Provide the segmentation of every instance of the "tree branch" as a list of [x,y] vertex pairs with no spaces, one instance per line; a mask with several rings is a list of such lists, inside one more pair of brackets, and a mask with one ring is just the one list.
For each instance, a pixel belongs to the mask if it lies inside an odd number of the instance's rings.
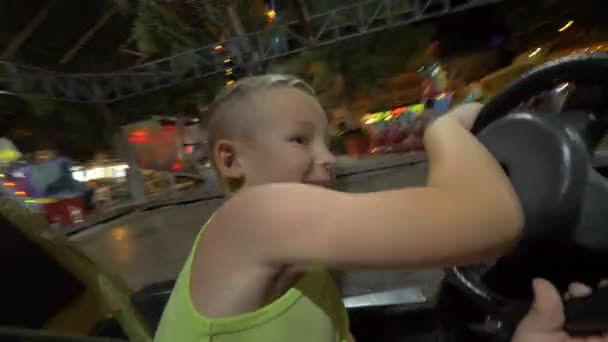
[[65,64],[71,60],[76,54],[90,39],[110,18],[118,12],[118,6],[115,6],[107,12],[96,22],[94,26],[84,33],[74,46],[68,50],[60,60],[59,64]]
[[29,22],[26,27],[17,34],[10,42],[8,46],[0,56],[0,59],[8,60],[12,58],[22,45],[48,16],[49,11],[56,1],[54,0],[49,0],[43,8],[41,8],[32,21]]

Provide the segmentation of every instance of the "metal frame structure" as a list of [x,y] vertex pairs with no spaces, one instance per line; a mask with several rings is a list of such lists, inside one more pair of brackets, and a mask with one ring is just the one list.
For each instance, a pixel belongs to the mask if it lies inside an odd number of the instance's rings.
[[[227,41],[206,46],[113,73],[99,74],[62,74],[45,69],[23,66],[0,61],[0,93],[48,97],[57,100],[88,103],[110,103],[172,86],[185,81],[207,77],[224,71],[224,58],[229,55],[236,67],[244,67],[297,53],[310,48],[334,43],[343,40],[453,13],[476,7],[498,3],[503,0],[368,0],[306,17],[306,29],[302,29],[302,23],[296,20],[278,25],[273,25],[268,29],[245,35],[239,36]],[[221,48],[225,53],[217,53]]]

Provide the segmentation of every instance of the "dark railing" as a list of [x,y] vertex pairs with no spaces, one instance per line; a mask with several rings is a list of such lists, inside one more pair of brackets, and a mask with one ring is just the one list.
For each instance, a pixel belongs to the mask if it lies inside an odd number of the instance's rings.
[[301,22],[296,20],[272,26],[268,29],[237,37],[227,41],[203,47],[113,73],[95,74],[63,74],[39,68],[18,65],[6,62],[0,62],[0,93],[49,97],[54,99],[75,102],[96,103],[113,102],[175,85],[185,81],[202,78],[225,71],[222,54],[218,54],[215,48],[219,44],[236,66],[242,67],[297,53],[312,47],[330,44],[358,36],[441,16],[479,6],[498,3],[503,0],[367,0],[310,16],[307,25],[308,29],[302,29]]

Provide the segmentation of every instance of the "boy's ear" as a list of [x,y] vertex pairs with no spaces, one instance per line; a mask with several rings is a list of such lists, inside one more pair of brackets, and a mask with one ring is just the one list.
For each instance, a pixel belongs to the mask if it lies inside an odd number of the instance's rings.
[[227,178],[236,179],[241,179],[244,175],[243,169],[238,157],[238,146],[232,141],[223,139],[225,140],[220,140],[215,144],[214,151],[217,168],[221,175]]

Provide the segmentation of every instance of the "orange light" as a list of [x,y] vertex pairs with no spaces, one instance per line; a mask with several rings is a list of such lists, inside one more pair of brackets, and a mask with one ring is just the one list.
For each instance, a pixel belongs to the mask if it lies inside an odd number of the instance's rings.
[[15,191],[14,194],[18,196],[27,196],[27,193],[24,191]]
[[277,14],[275,10],[271,9],[266,12],[266,13],[267,18],[270,20],[276,19],[275,18]]
[[406,111],[407,109],[407,107],[404,106],[395,108],[391,111],[391,115],[396,116]]
[[3,185],[7,187],[14,187],[17,185],[13,182],[4,182]]
[[224,46],[223,48],[223,45],[219,44],[214,47],[214,51],[218,52],[219,51],[223,50]]

